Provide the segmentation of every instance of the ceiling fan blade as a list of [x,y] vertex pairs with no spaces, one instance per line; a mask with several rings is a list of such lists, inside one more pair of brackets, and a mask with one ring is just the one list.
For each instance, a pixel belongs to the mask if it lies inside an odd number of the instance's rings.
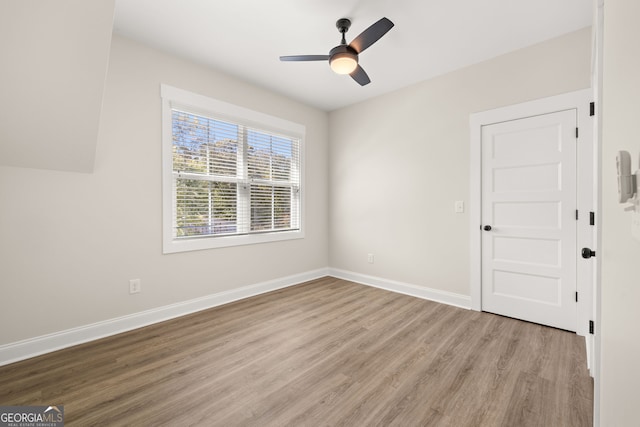
[[376,42],[390,30],[394,26],[393,22],[384,17],[366,29],[351,42],[350,46],[359,54]]
[[328,60],[330,56],[326,55],[295,55],[291,56],[280,56],[280,60],[283,61],[317,61]]
[[362,86],[364,86],[370,83],[371,81],[369,77],[362,67],[359,64],[357,67],[350,75],[354,80]]

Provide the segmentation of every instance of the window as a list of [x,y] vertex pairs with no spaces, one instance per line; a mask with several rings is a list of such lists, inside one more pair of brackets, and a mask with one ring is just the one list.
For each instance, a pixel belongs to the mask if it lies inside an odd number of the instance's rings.
[[301,224],[302,190],[301,152],[304,127],[290,122],[168,86],[162,84],[163,112],[163,155],[164,253],[266,242],[304,237]]

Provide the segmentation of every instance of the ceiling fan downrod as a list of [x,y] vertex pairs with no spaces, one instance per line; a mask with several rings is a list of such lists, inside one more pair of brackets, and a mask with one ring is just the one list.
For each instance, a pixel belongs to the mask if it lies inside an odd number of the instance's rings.
[[345,35],[346,33],[349,29],[351,25],[351,21],[349,19],[345,18],[341,18],[336,22],[336,26],[339,31],[342,35],[342,37],[341,44],[346,45],[346,40]]

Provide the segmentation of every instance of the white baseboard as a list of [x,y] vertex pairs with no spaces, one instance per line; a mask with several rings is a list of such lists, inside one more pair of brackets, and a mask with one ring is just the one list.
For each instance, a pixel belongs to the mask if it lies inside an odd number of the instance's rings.
[[250,297],[299,284],[322,277],[329,276],[437,302],[468,309],[471,302],[469,296],[452,293],[338,269],[324,268],[243,287],[153,309],[62,331],[0,346],[0,366],[12,363],[65,348],[132,330]]
[[302,283],[329,275],[329,268],[307,272],[264,282],[161,307],[83,326],[0,346],[0,366],[8,364],[58,350],[142,327],[196,312],[242,299]]
[[440,290],[433,289],[415,285],[386,279],[338,269],[329,268],[329,275],[338,278],[403,294],[467,309],[471,309],[471,300],[470,296],[463,295]]

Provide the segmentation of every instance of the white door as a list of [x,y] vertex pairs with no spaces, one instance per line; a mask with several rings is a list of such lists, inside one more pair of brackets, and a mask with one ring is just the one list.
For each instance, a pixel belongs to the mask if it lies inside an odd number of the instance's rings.
[[577,305],[575,300],[576,284],[576,127],[577,111],[573,109],[483,126],[481,150],[482,160],[482,310],[572,331],[576,330]]

